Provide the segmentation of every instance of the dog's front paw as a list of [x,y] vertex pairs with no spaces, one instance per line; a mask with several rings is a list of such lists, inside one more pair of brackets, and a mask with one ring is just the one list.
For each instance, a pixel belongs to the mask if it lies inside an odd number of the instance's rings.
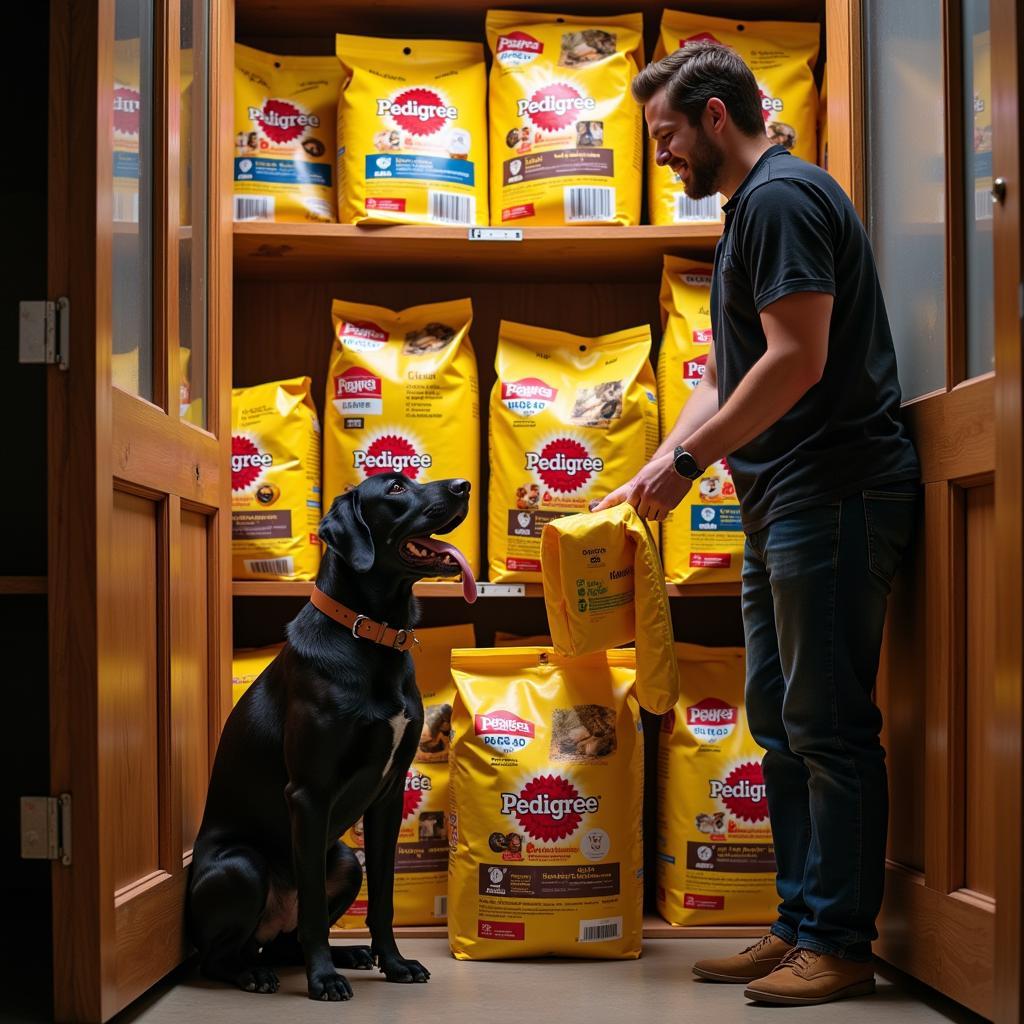
[[342,947],[332,946],[331,951],[334,966],[343,969],[370,970],[374,964],[374,959],[369,946],[348,946]]
[[404,958],[398,955],[377,957],[380,971],[385,977],[388,982],[401,983],[426,983],[430,977],[430,972],[418,961]]
[[352,997],[353,992],[349,983],[344,976],[335,972],[333,968],[328,971],[322,971],[311,974],[308,979],[308,995],[310,999],[322,1001],[346,1001]]
[[277,992],[279,985],[279,980],[274,971],[266,967],[257,966],[243,970],[237,977],[236,982],[238,987],[245,991],[257,993],[268,993]]

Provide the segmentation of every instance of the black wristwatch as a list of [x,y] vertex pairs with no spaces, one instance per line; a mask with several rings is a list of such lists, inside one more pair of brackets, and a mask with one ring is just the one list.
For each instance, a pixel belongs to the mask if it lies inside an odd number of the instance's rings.
[[702,476],[704,471],[699,467],[694,457],[681,446],[677,446],[674,451],[674,469],[679,475],[692,481],[696,481]]

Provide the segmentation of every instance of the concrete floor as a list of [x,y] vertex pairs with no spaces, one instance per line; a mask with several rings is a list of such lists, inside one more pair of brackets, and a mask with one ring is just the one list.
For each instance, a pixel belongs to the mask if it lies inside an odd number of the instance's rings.
[[[432,972],[432,980],[425,986],[388,985],[378,973],[347,971],[355,997],[343,1005],[308,1001],[302,969],[282,969],[280,992],[270,995],[250,994],[205,982],[192,970],[179,975],[115,1018],[116,1024],[298,1024],[333,1021],[415,1024],[444,1020],[445,1024],[476,1024],[493,1021],[514,1021],[518,1024],[581,1024],[712,1021],[718,1024],[764,1019],[764,1014],[784,1014],[783,1008],[757,1007],[745,1001],[740,987],[701,983],[691,977],[688,966],[698,957],[727,954],[737,946],[735,940],[673,939],[646,940],[640,961],[524,961],[469,963],[452,960],[445,940],[416,938],[402,942],[403,954],[421,960]],[[879,979],[875,996],[795,1011],[801,1024],[860,1022],[864,1024],[928,1024],[953,1021],[963,1024],[980,1020],[909,981]]]

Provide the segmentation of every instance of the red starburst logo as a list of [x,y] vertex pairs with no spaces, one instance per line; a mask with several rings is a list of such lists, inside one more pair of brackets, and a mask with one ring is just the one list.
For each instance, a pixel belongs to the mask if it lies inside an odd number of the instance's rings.
[[416,812],[422,801],[424,792],[431,790],[431,778],[418,772],[408,771],[406,776],[403,800],[403,810],[402,821],[407,820]]
[[232,435],[231,467],[232,491],[239,491],[247,489],[259,479],[266,467],[272,465],[273,459],[269,453],[262,452],[250,438],[243,435]]
[[724,780],[712,779],[709,785],[709,795],[714,799],[719,800],[734,817],[755,824],[768,819],[768,806],[761,764],[757,762],[746,762],[735,767]]
[[533,93],[529,100],[520,101],[523,110],[538,129],[547,132],[555,132],[566,128],[578,121],[581,111],[593,109],[595,105],[594,100],[584,97],[574,86],[561,82],[555,82],[544,86]]
[[302,139],[308,127],[319,127],[319,117],[307,114],[295,104],[283,99],[272,98],[266,100],[261,110],[249,111],[262,133],[273,144],[284,144]]
[[570,437],[562,437],[551,441],[539,452],[526,452],[526,469],[537,473],[544,485],[554,492],[571,493],[583,487],[595,473],[600,473],[605,465],[601,458],[592,456],[582,443]]
[[454,118],[456,111],[446,103],[442,97],[432,89],[420,87],[405,90],[395,97],[386,111],[398,127],[412,135],[422,137],[434,135],[446,126],[448,122]]
[[599,797],[583,797],[570,781],[560,776],[552,775],[542,775],[528,782],[518,794],[503,792],[501,813],[514,816],[524,831],[535,840],[552,842],[561,840],[571,835],[581,824],[584,814],[597,812],[599,807]]
[[123,135],[139,135],[141,99],[139,91],[127,87],[121,86],[115,88],[113,104],[113,126],[116,133]]

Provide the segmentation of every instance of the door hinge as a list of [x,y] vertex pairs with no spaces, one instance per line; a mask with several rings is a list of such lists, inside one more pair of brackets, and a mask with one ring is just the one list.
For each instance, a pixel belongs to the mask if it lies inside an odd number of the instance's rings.
[[60,860],[65,867],[71,864],[71,794],[63,793],[58,797],[21,796],[21,858],[26,859]]
[[69,356],[70,305],[67,298],[62,297],[54,301],[20,301],[19,306],[19,362],[23,364],[39,364],[56,365],[62,370],[68,370]]

